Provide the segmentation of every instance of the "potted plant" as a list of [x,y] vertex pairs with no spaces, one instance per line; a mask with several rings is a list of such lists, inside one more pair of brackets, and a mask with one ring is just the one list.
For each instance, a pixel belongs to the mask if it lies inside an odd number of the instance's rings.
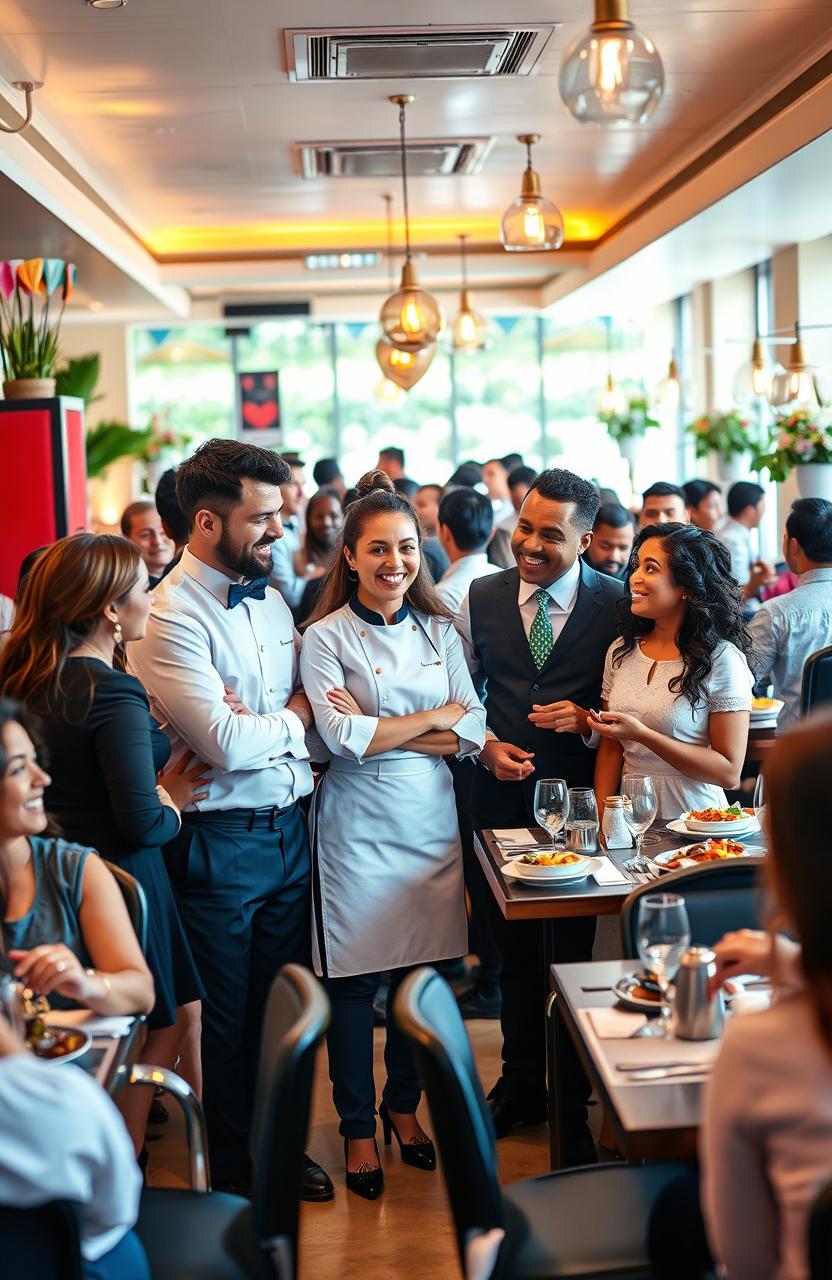
[[773,481],[784,482],[793,469],[796,473],[798,489],[801,497],[818,497],[832,501],[832,409],[823,409],[815,411],[798,410],[775,424],[776,436],[767,452],[758,454],[754,460],[755,469],[767,469]]
[[[34,258],[26,260],[7,260],[0,262],[0,348],[4,377],[3,389],[6,399],[50,397],[55,394],[54,370],[58,356],[58,336],[64,308],[74,286],[75,265],[59,259]],[[61,306],[57,318],[50,324],[50,300],[60,288]],[[40,304],[35,306],[36,295]]]
[[686,430],[694,439],[695,456],[699,459],[707,458],[711,453],[716,453],[719,479],[727,485],[743,477],[751,467],[743,461],[743,455],[754,452],[754,443],[748,435],[750,422],[734,409],[727,412],[713,412],[702,415],[689,424]]
[[166,426],[161,415],[155,413],[150,420],[149,426],[143,434],[145,438],[145,445],[137,455],[137,459],[145,464],[144,488],[148,492],[154,492],[162,473],[177,460],[187,448],[191,440],[190,436]]
[[648,429],[660,426],[659,421],[650,414],[650,405],[645,395],[629,397],[626,409],[622,412],[610,411],[602,411],[598,418],[606,425],[609,436],[618,444],[622,457],[629,463],[631,474],[635,464],[638,445]]

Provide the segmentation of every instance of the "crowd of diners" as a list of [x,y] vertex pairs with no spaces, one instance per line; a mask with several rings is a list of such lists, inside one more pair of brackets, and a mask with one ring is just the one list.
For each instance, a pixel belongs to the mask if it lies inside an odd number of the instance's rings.
[[[766,775],[770,812],[770,932],[731,934],[717,947],[721,978],[748,971],[772,976],[778,994],[769,1010],[732,1021],[709,1085],[701,1141],[701,1175],[676,1188],[654,1240],[656,1275],[700,1276],[719,1263],[734,1280],[805,1280],[806,1220],[814,1196],[832,1172],[832,943],[826,921],[832,896],[823,823],[832,782],[829,722],[799,716],[803,663],[832,640],[832,503],[798,499],[785,517],[780,561],[765,558],[757,541],[766,496],[750,479],[723,492],[708,480],[652,483],[633,512],[610,490],[564,469],[533,470],[518,454],[460,465],[444,484],[409,479],[400,447],[383,448],[374,467],[349,487],[335,458],[318,459],[309,480],[301,457],[221,439],[208,441],[123,512],[120,534],[75,533],[25,557],[15,601],[3,600],[0,643],[0,911],[3,969],[55,1006],[147,1016],[142,1061],[179,1071],[204,1102],[214,1187],[251,1194],[250,1128],[261,1019],[272,979],[287,961],[309,965],[323,982],[332,1008],[327,1053],[349,1192],[376,1201],[396,1164],[379,1158],[375,1117],[409,1166],[435,1171],[435,1149],[419,1115],[421,1088],[412,1053],[391,1015],[396,990],[414,968],[429,963],[454,982],[464,1017],[500,1019],[502,1073],[487,1095],[497,1138],[546,1118],[542,927],[503,919],[472,851],[475,829],[527,827],[537,778],[594,787],[601,810],[627,770],[653,777],[661,820],[741,794],[753,689],[769,683],[784,706]],[[145,1159],[150,1090],[127,1090],[118,1109],[83,1071],[36,1061],[0,1016],[0,1203],[29,1205],[62,1195],[81,1205],[85,1280],[141,1280],[148,1265],[133,1230]],[[569,1057],[562,1076],[565,1164],[592,1164],[599,1156],[587,1123],[588,1081]],[[596,919],[557,921],[553,961],[591,959]],[[108,862],[131,873],[148,900],[148,941],[142,952]],[[334,1177],[307,1156],[301,1186],[305,1201],[332,1199]],[[373,1036],[384,1022],[384,1081],[373,1077]]]

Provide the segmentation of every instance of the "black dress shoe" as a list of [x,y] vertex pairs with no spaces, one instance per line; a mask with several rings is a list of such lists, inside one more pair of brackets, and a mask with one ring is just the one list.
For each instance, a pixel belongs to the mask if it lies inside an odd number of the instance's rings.
[[300,1198],[306,1202],[324,1202],[334,1199],[334,1188],[331,1180],[325,1170],[304,1153],[302,1168],[302,1176]]
[[[383,1172],[379,1163],[376,1167],[365,1167],[353,1172],[346,1168],[346,1184],[348,1190],[368,1200],[375,1200],[381,1195],[384,1189]],[[344,1145],[345,1167],[348,1160],[349,1140],[344,1138]],[[374,1142],[377,1161],[379,1159],[377,1146]]]
[[487,1099],[497,1139],[504,1137],[516,1127],[539,1125],[547,1120],[547,1109],[545,1099],[536,1103],[529,1100],[519,1100],[511,1096],[502,1085],[501,1080]]
[[483,1019],[494,1020],[499,1019],[501,1010],[501,990],[497,988],[492,992],[475,987],[471,987],[461,994],[457,1001],[463,1019]]
[[383,1129],[385,1146],[391,1146],[391,1138],[395,1133],[403,1163],[427,1171],[434,1171],[436,1167],[436,1157],[434,1145],[430,1139],[403,1143],[385,1102],[382,1101],[379,1111]]

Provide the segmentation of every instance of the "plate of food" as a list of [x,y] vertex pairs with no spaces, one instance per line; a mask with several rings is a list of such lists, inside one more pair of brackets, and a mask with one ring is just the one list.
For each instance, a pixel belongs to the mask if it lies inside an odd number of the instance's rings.
[[757,829],[758,825],[754,810],[736,804],[724,808],[712,807],[690,811],[682,815],[679,821],[684,824],[686,831],[696,834],[718,835],[747,834],[753,829]]
[[764,697],[752,698],[751,719],[752,724],[757,720],[776,720],[784,705],[783,701],[777,699]]
[[654,975],[647,970],[642,970],[624,976],[613,985],[612,990],[619,1003],[627,1008],[641,1012],[656,1013],[660,1012],[661,996],[660,989]]
[[671,871],[716,862],[752,856],[764,856],[765,850],[760,847],[749,847],[733,839],[725,837],[717,839],[712,838],[674,850],[666,850],[653,856],[650,860],[655,867],[662,871]]
[[504,865],[501,870],[506,877],[529,883],[546,884],[574,882],[585,878],[600,865],[600,859],[567,851],[560,851],[553,853],[530,853],[514,859]]
[[90,1034],[79,1028],[63,1028],[51,1025],[38,1018],[33,1020],[28,1027],[26,1039],[30,1049],[36,1057],[46,1061],[69,1062],[79,1058],[86,1052],[92,1041]]

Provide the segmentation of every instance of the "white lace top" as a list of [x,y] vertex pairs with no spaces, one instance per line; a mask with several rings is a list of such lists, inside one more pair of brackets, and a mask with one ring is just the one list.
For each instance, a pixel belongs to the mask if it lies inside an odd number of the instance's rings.
[[[711,712],[750,712],[753,678],[744,655],[731,642],[725,642],[714,654],[711,671],[704,683],[704,697],[694,711],[686,697],[669,689],[670,682],[682,673],[682,660],[665,660],[655,663],[637,647],[615,667],[611,660],[621,642],[616,640],[607,652],[601,693],[611,710],[635,715],[649,728],[679,741],[700,746],[710,745],[708,718]],[[692,809],[724,806],[727,798],[720,787],[681,774],[643,745],[627,741],[624,746],[624,770],[652,776],[657,794],[659,819],[671,820]],[[648,677],[654,665],[658,668],[648,684]]]

